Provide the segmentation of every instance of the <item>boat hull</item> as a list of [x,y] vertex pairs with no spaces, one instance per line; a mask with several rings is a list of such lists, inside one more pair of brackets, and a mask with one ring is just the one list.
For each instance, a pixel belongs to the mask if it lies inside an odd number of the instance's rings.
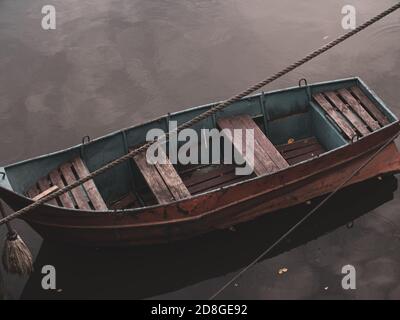
[[[47,205],[42,206],[23,217],[44,239],[70,243],[82,246],[128,246],[170,242],[196,236],[215,230],[225,228],[254,219],[263,214],[296,205],[335,190],[354,172],[362,166],[384,144],[399,132],[399,121],[390,125],[351,144],[320,156],[266,176],[256,178],[179,201],[165,205],[114,212],[100,212],[71,210]],[[395,144],[391,143],[351,179],[347,185],[356,183],[382,175],[400,172],[400,156]],[[15,211],[31,203],[31,200],[9,190],[1,188],[0,195]]]

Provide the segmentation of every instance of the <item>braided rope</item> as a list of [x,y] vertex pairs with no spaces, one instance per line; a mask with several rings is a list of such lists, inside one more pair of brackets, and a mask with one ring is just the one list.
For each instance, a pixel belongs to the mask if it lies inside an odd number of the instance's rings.
[[302,65],[318,56],[375,23],[396,10],[400,8],[400,1],[398,3],[372,18],[358,27],[341,36],[309,54],[300,60],[290,65],[274,75],[261,81],[238,94],[213,107],[176,128],[170,132],[152,141],[150,141],[138,148],[94,171],[86,177],[82,178],[67,186],[15,212],[0,220],[0,226],[33,210],[41,205],[66,193],[110,169],[130,159],[140,153],[145,151],[153,144],[162,140],[168,141],[170,134],[176,134],[184,129],[186,129],[216,113],[256,91]]

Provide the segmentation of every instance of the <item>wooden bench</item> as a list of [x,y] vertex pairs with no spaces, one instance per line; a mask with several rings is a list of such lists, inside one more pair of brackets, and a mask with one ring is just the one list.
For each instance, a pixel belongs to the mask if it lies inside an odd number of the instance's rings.
[[[167,156],[163,153],[165,160],[165,164],[155,163],[157,164],[151,164],[147,161],[146,152],[142,152],[133,157],[136,164],[158,202],[158,203],[163,204],[189,197],[192,196],[171,163]],[[158,152],[162,152],[160,147]]]
[[[51,172],[46,176],[41,179],[26,192],[27,196],[36,200],[44,194],[54,193],[55,187],[62,188],[73,183],[77,180],[85,177],[89,175],[89,171],[81,158],[77,157],[71,161],[64,164]],[[50,201],[49,204],[68,208],[72,208],[86,210],[109,210],[92,179],[80,186],[74,189],[70,192],[64,194]]]
[[317,103],[336,124],[343,133],[346,138],[352,140],[354,136],[364,136],[390,123],[389,121],[385,116],[363,92],[360,88],[355,86],[351,88],[319,93],[313,95],[314,99]]
[[[236,150],[239,150],[244,159],[251,165],[251,158],[247,152],[254,152],[254,171],[257,176],[272,173],[281,169],[286,169],[289,165],[286,161],[249,115],[244,114],[231,117],[221,118],[217,121],[219,128],[228,130],[232,134],[226,138],[230,139]],[[254,149],[250,151],[250,145],[246,139],[246,134],[245,129],[254,129]],[[234,134],[234,129],[242,129],[242,139],[237,139]]]

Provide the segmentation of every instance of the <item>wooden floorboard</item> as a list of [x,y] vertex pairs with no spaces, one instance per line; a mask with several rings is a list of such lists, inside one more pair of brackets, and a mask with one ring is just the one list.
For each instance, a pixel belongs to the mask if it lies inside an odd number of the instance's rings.
[[308,137],[310,138],[306,138],[295,141],[291,143],[281,145],[277,145],[276,147],[281,154],[293,150],[306,146],[317,144],[319,144],[318,139],[317,141],[316,137]]
[[202,192],[208,191],[214,189],[227,185],[237,182],[245,180],[250,178],[253,176],[238,176],[236,175],[234,170],[230,172],[213,178],[189,187],[189,190],[192,194],[196,194]]
[[[38,192],[42,192],[54,186],[61,189],[76,182],[80,178],[84,178],[90,174],[86,166],[81,158],[77,157],[71,161],[63,164],[58,168],[52,171],[46,176],[41,178],[27,193],[30,198],[34,198]],[[75,188],[70,191],[65,193],[54,199],[50,203],[57,206],[86,210],[108,210],[106,205],[92,179]]]
[[[87,197],[84,193],[81,186],[80,186],[71,190],[71,192],[79,209],[90,210],[92,210],[91,209],[87,200]],[[65,179],[67,184],[69,185],[75,182],[76,180],[71,168],[71,163],[66,163],[61,166],[60,169],[64,178]]]
[[32,199],[33,198],[39,194],[40,192],[40,191],[37,186],[36,184],[32,186],[27,192],[27,196]]
[[178,170],[179,174],[181,177],[192,173],[204,167],[206,167],[210,165],[208,164],[189,164],[185,165],[178,165]]
[[[36,201],[44,196],[54,192],[54,188],[53,190],[52,187],[48,188],[42,192],[38,186],[37,182],[36,184],[31,187],[26,193],[27,196],[33,200]],[[53,205],[57,205],[57,201],[54,199],[50,202],[49,203]],[[42,181],[41,183],[43,187],[44,186]]]
[[233,172],[235,170],[235,166],[233,165],[221,165],[216,168],[211,169],[213,170],[206,171],[206,169],[204,169],[193,175],[183,180],[185,184],[188,188],[197,184],[203,183],[208,180]]
[[[48,177],[47,176],[42,178],[38,181],[38,185],[40,189],[41,194],[52,187],[51,182],[50,182]],[[48,202],[48,203],[53,205],[58,206],[57,200],[55,199],[53,199]]]
[[357,114],[368,126],[372,131],[376,130],[380,128],[379,123],[371,117],[367,111],[361,105],[351,94],[347,89],[342,89],[338,90],[338,92],[342,97],[351,107]]
[[111,204],[110,208],[113,210],[120,210],[134,208],[138,206],[138,201],[134,194],[130,192],[122,198],[118,200]]
[[[181,176],[184,183],[187,187],[189,191],[192,195],[197,194],[228,185],[254,177],[254,175],[248,176],[237,176],[235,170],[237,166],[233,164],[210,164],[206,165],[203,165],[195,170],[185,175]],[[180,170],[185,171],[186,168],[183,165]],[[188,169],[193,166],[188,165]]]
[[292,165],[302,161],[308,160],[325,152],[325,150],[315,137],[307,137],[309,138],[302,139],[288,144],[282,145],[278,145],[277,148],[289,164]]
[[[59,190],[60,189],[56,186],[53,186],[49,188],[42,192],[36,196],[32,198],[33,201],[37,201],[42,199],[50,195]],[[50,203],[51,203],[52,200],[56,200],[54,199],[51,200],[47,202]]]
[[359,117],[343,102],[337,94],[338,93],[331,91],[333,92],[326,92],[325,94],[333,105],[338,109],[353,126],[357,129],[360,134],[364,136],[370,133],[370,132],[367,127]]
[[284,152],[284,156],[286,160],[298,157],[299,156],[306,154],[311,154],[315,151],[317,151],[321,149],[321,146],[318,144],[312,144],[314,145],[305,146],[301,148],[295,149],[297,150],[292,150],[285,153]]
[[[102,197],[92,179],[83,184],[83,186],[95,210],[103,210],[103,211],[108,209]],[[80,179],[85,177],[89,175],[90,173],[83,161],[79,156],[72,161],[72,163]]]
[[355,135],[356,137],[356,133],[351,126],[343,116],[341,113],[339,113],[323,95],[322,93],[318,93],[313,95],[314,98],[319,105],[329,116],[337,125],[342,131],[348,139],[352,140]]
[[[61,189],[65,187],[65,186],[64,182],[63,182],[59,172],[58,169],[52,171],[49,175],[50,178],[53,184],[56,185]],[[62,194],[59,198],[63,207],[70,208],[75,208],[75,206],[69,192]]]
[[383,113],[383,112],[379,110],[377,106],[363,93],[361,89],[355,86],[350,88],[350,90],[354,95],[362,104],[373,116],[380,124],[382,126],[384,126],[390,123],[389,121]]
[[299,155],[295,157],[286,160],[292,165],[306,160],[307,160],[317,156],[325,152],[325,151],[322,147],[318,147],[320,148],[314,150],[311,152],[304,154]]

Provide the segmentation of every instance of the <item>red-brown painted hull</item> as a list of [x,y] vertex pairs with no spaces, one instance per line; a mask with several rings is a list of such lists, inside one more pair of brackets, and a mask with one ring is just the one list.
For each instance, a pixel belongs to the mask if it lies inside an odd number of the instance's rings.
[[[211,192],[166,205],[119,212],[104,212],[78,211],[44,205],[23,218],[46,239],[72,243],[85,246],[127,246],[168,242],[195,236],[217,229],[221,229],[254,219],[269,212],[292,206],[333,191],[355,171],[368,160],[375,151],[399,131],[399,123],[396,122],[352,144],[308,161],[270,175],[261,177]],[[348,185],[363,181],[387,173],[395,173],[400,171],[400,156],[395,144],[391,144],[353,178]],[[29,204],[31,200],[5,189],[0,189],[1,196],[15,211]]]

